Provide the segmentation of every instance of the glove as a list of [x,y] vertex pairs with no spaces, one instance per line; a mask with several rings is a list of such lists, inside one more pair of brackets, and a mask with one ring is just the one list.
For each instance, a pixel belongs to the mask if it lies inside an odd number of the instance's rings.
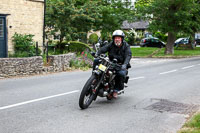
[[94,56],[96,59],[98,56],[97,52]]
[[125,65],[124,63],[121,68],[124,69],[128,68],[127,67],[126,63]]
[[91,52],[91,55],[96,58],[98,57],[98,54],[94,52]]

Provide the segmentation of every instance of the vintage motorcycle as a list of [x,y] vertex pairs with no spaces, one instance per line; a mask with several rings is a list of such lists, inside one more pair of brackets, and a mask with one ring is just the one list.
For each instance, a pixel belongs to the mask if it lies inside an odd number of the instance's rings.
[[[98,57],[100,59],[99,63],[100,62],[98,66],[97,64],[95,71],[94,69],[91,76],[88,80],[84,86],[80,95],[79,101],[79,105],[81,109],[85,109],[88,108],[91,103],[96,100],[97,96],[104,97],[105,97],[109,100],[111,100],[113,98],[113,94],[115,83],[115,78],[117,70],[119,70],[121,69],[121,65],[117,64],[117,59],[113,59],[111,62],[105,54],[103,54]],[[125,83],[127,83],[129,78],[128,74],[126,77]],[[124,90],[122,90],[118,92],[118,95],[124,93]],[[93,56],[95,56],[95,53],[92,53]]]

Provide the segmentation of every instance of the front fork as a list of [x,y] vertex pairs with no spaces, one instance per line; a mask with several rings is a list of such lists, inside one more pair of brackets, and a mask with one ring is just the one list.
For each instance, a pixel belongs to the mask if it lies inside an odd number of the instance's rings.
[[[96,86],[94,86],[96,87],[92,89],[93,94],[94,96],[93,100],[96,100],[97,97],[99,92],[99,88],[103,80],[104,75],[105,74],[100,71],[95,70],[94,69],[93,74],[95,74],[97,78],[97,82],[98,82]],[[99,76],[100,78],[101,79],[98,78]]]

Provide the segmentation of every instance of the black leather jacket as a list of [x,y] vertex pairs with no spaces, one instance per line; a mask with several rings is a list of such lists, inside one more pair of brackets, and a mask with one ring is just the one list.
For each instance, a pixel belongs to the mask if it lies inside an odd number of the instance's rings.
[[132,56],[132,54],[129,44],[127,42],[123,41],[123,43],[121,47],[117,47],[114,43],[114,42],[109,43],[111,44],[106,45],[99,50],[97,54],[99,55],[103,53],[107,53],[108,51],[109,59],[112,61],[115,57],[118,61],[118,63],[123,64],[130,65],[129,63]]

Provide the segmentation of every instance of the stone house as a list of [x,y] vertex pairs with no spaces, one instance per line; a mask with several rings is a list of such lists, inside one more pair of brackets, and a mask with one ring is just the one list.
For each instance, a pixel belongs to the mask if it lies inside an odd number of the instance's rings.
[[8,57],[8,52],[13,53],[14,51],[14,47],[12,42],[12,38],[15,33],[24,34],[31,34],[35,36],[33,38],[35,42],[38,42],[40,48],[41,47],[43,46],[43,35],[44,15],[44,0],[0,0],[0,58],[3,57]]

